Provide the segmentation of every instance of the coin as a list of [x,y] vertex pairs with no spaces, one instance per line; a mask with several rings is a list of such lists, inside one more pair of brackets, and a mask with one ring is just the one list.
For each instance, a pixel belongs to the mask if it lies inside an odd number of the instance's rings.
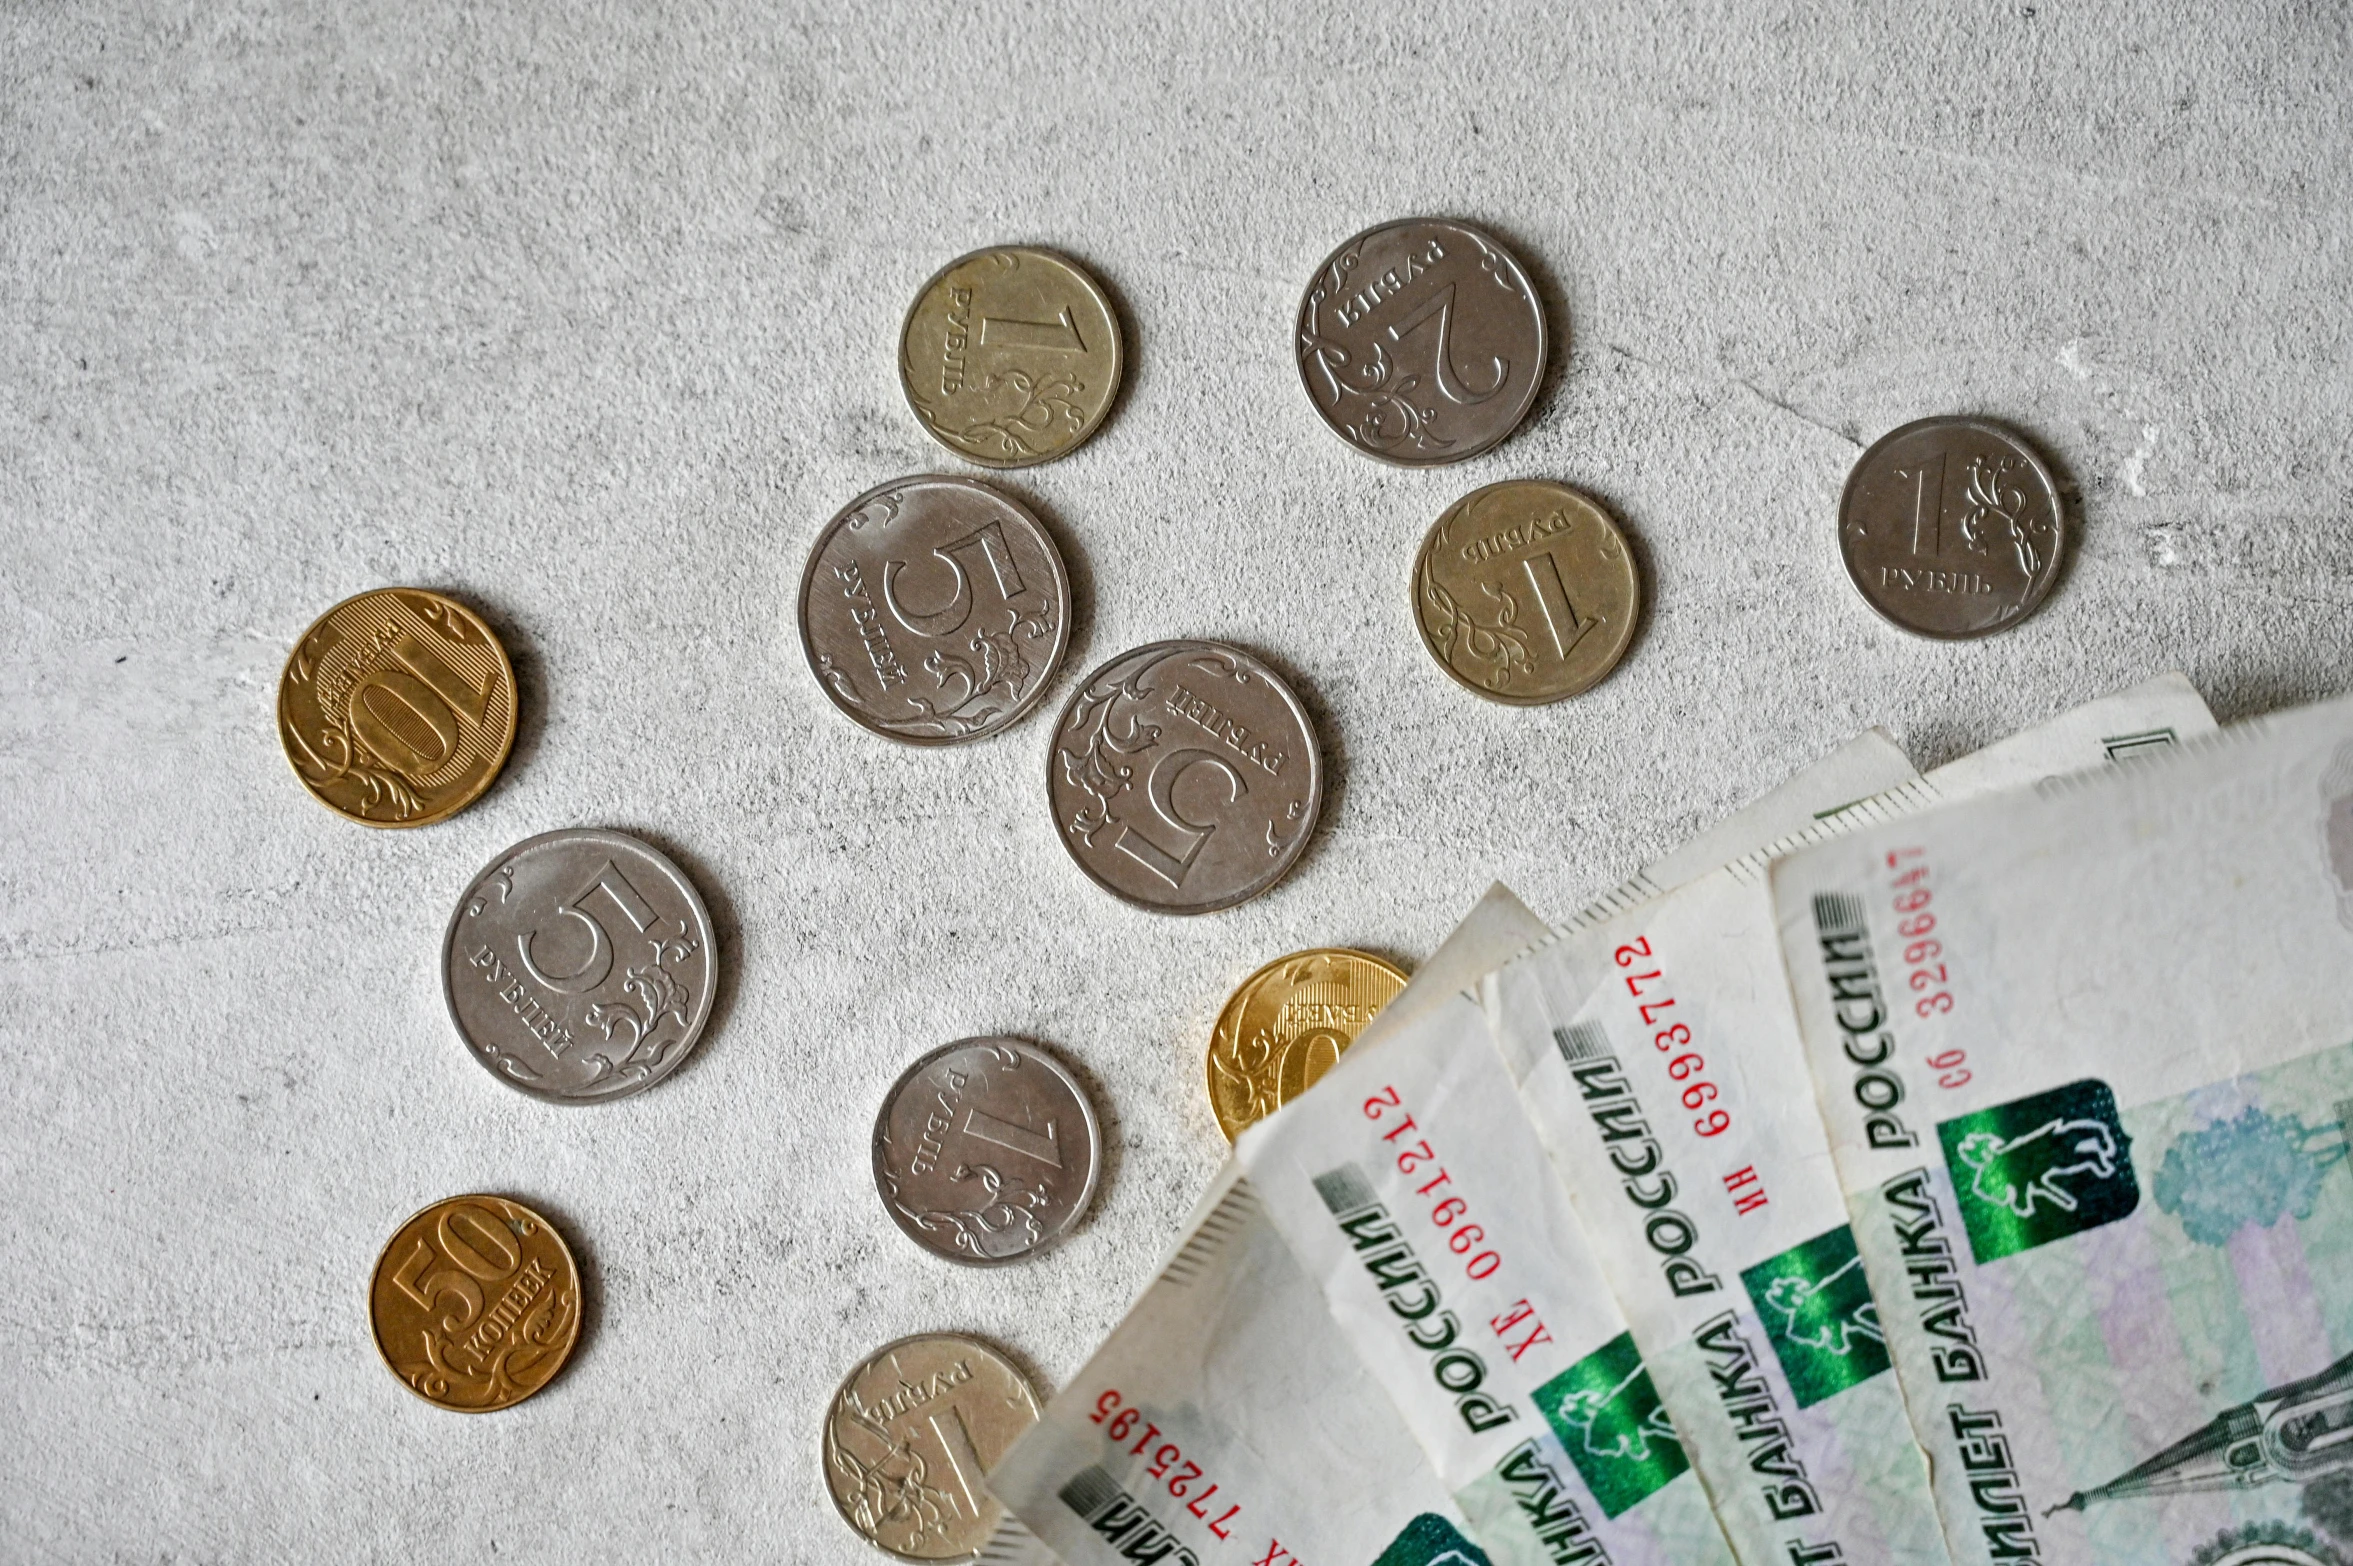
[[1292,954],[1262,966],[1239,985],[1217,1017],[1207,1057],[1208,1090],[1213,1112],[1229,1141],[1312,1086],[1407,983],[1407,975],[1376,956],[1345,949],[1315,949]]
[[1049,793],[1064,846],[1088,876],[1116,896],[1156,911],[1190,914],[1224,909],[1267,890],[1285,875],[1303,852],[1320,810],[1323,776],[1314,730],[1297,696],[1268,667],[1241,649],[1214,641],[1182,640],[1150,644],[1112,659],[1092,672],[1063,708],[1049,760]]
[[833,1398],[823,1432],[827,1486],[841,1515],[866,1540],[902,1560],[956,1561],[973,1555],[988,1542],[1003,1513],[983,1476],[1040,1416],[1042,1402],[1028,1380],[1006,1357],[980,1341],[952,1333],[905,1337],[882,1348],[851,1372]]
[[1100,1162],[1100,1129],[1091,1102],[1073,1075],[1046,1051],[1015,1038],[967,1038],[933,1050],[907,1068],[887,1093],[874,1125],[872,1156],[876,1184],[893,1221],[916,1243],[949,1261],[986,1267],[1016,1260],[1058,1240],[1074,1226],[1093,1198]]
[[1887,434],[1862,454],[1846,483],[1839,510],[1839,544],[1850,579],[1875,611],[1900,628],[1931,638],[1954,640],[1982,636],[2017,624],[2040,607],[2056,582],[2064,540],[2064,521],[2055,480],[2042,460],[2018,435],[1986,420],[1941,416],[1910,423]]
[[1067,257],[1032,247],[1006,246],[977,250],[950,263],[923,285],[903,324],[900,359],[902,387],[912,407],[934,439],[973,462],[995,468],[1025,467],[1061,456],[1092,436],[1108,413],[1121,380],[1124,346],[1108,296],[1090,275]]
[[282,672],[278,708],[281,744],[295,773],[314,798],[349,819],[377,827],[412,827],[445,820],[481,796],[502,769],[516,734],[515,676],[503,647],[479,617],[452,599],[421,588],[388,588],[362,593],[328,609],[298,640]]
[[1311,400],[1327,424],[1355,449],[1404,466],[1433,466],[1463,460],[1496,446],[1518,426],[1532,405],[1547,362],[1545,313],[1521,264],[1496,238],[1462,222],[1423,218],[1384,224],[1349,239],[1322,264],[1299,305],[1297,363]]
[[556,1375],[576,1345],[580,1326],[581,1279],[572,1253],[552,1226],[526,1206],[498,1196],[478,1194],[454,1197],[426,1207],[404,1222],[380,1255],[368,1290],[372,1338],[386,1365],[418,1395],[439,1408],[482,1413],[511,1406],[535,1394]]
[[1415,617],[1426,648],[1450,676],[1479,695],[1508,704],[1535,705],[1557,701],[1589,689],[1613,670],[1629,646],[1640,608],[1640,580],[1628,545],[1611,518],[1588,498],[1557,483],[1522,480],[1493,484],[1474,491],[1451,506],[1430,530],[1417,557],[1414,580]]
[[962,478],[927,475],[895,480],[859,495],[819,533],[800,586],[799,624],[804,651],[825,692],[851,719],[884,736],[916,744],[950,744],[991,735],[1023,717],[1042,695],[1068,644],[1071,596],[1062,561],[1049,535],[1029,511],[990,487]]
[[706,905],[685,873],[652,846],[617,831],[577,828],[544,833],[516,844],[486,867],[461,897],[444,936],[443,993],[456,1029],[484,1067],[512,1088],[551,1102],[572,1104],[621,1099],[673,1072],[697,1041],[710,1014],[718,975],[713,933]]

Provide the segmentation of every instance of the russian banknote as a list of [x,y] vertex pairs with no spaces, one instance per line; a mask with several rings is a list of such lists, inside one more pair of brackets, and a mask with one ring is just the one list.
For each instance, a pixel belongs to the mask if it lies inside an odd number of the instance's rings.
[[[2345,1166],[2353,1092],[2353,704],[2339,703],[2255,723],[2148,762],[1857,832],[1795,853],[1771,873],[1785,969],[1880,1336],[1904,1390],[1957,1562],[2340,1566],[2353,1556],[2353,1177]],[[1811,1335],[1836,1331],[1835,1302],[1788,1316]],[[1806,1292],[1828,1281],[1827,1256],[1782,1270]]]
[[[1501,1561],[1720,1562],[1728,1551],[1577,1223],[1514,1097],[1477,1001],[1450,994],[1361,1038],[1315,1094],[1245,1135],[1237,1149],[1347,1338],[1398,1404],[1490,1553]],[[1884,735],[1868,733],[1598,901],[1573,923],[1589,927],[1700,872],[1913,776],[1911,766]]]
[[[1175,1251],[1102,1346],[988,1476],[997,1497],[1072,1566],[1218,1566],[1483,1566],[1485,1557],[1465,1538],[1467,1523],[1390,1403],[1334,1330],[1320,1295],[1268,1222],[1239,1165],[1230,1159],[1197,1206]],[[1546,926],[1500,886],[1492,890],[1365,1032],[1357,1048],[1437,1001],[1457,997],[1497,964],[1543,935]],[[1007,1565],[1020,1558],[1018,1523],[993,1545]]]
[[1867,800],[1841,800],[1801,826],[1642,906],[1535,950],[1489,978],[1486,995],[1498,1046],[1628,1319],[1630,1334],[1745,1566],[1843,1561],[1939,1562],[1945,1551],[1928,1480],[1856,1253],[1788,997],[1765,865],[1790,847],[1952,797],[2103,763],[2111,756],[2211,730],[2211,715],[2176,675],[2085,706],[1923,778],[1909,777]]

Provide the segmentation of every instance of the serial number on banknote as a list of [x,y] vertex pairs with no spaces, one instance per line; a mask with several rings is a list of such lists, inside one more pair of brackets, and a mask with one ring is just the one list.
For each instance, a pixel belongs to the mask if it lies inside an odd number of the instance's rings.
[[[1705,1059],[1691,1048],[1694,1036],[1689,1026],[1679,1021],[1659,1028],[1659,1019],[1677,1004],[1674,996],[1658,994],[1668,984],[1661,965],[1645,972],[1624,974],[1624,981],[1646,1028],[1654,1028],[1654,1048],[1666,1056],[1665,1069],[1686,1110],[1698,1112],[1692,1123],[1697,1135],[1713,1138],[1728,1129],[1732,1121],[1726,1109],[1705,1107],[1720,1097],[1720,1089],[1705,1077]],[[1641,959],[1656,959],[1648,935],[1616,948],[1612,959],[1621,969],[1630,969]]]
[[[1448,1231],[1447,1249],[1464,1258],[1466,1275],[1474,1281],[1486,1280],[1501,1266],[1501,1257],[1492,1249],[1478,1249],[1487,1232],[1477,1223],[1460,1222],[1471,1210],[1467,1199],[1451,1193],[1438,1199],[1431,1213],[1431,1222]],[[1426,1138],[1403,1144],[1400,1139],[1419,1129],[1409,1111],[1397,1125],[1383,1133],[1381,1140],[1396,1148],[1396,1165],[1400,1174],[1410,1177],[1436,1165],[1436,1176],[1415,1188],[1415,1195],[1427,1198],[1452,1184],[1450,1175]],[[1379,1122],[1393,1109],[1402,1109],[1400,1090],[1390,1084],[1364,1102],[1366,1118]]]
[[1177,1443],[1160,1441],[1160,1427],[1145,1420],[1139,1409],[1124,1405],[1123,1395],[1115,1388],[1101,1393],[1090,1421],[1105,1428],[1105,1435],[1116,1445],[1124,1445],[1140,1423],[1144,1428],[1127,1455],[1150,1458],[1143,1472],[1155,1481],[1164,1483],[1169,1495],[1186,1503],[1186,1510],[1205,1523],[1209,1531],[1221,1540],[1231,1537],[1228,1526],[1241,1510],[1238,1503],[1229,1505],[1213,1519],[1207,1509],[1221,1487],[1215,1481],[1196,1494],[1191,1487],[1207,1476],[1198,1463],[1186,1458]]
[[[1890,877],[1891,906],[1897,917],[1897,933],[1906,943],[1901,953],[1908,988],[1915,994],[1915,1013],[1924,1019],[1951,1013],[1955,1004],[1942,942],[1937,937],[1929,866],[1924,862],[1906,865],[1907,860],[1924,860],[1924,850],[1917,846],[1889,850],[1885,857]],[[1971,1080],[1965,1050],[1950,1049],[1927,1056],[1926,1064],[1938,1073],[1939,1084],[1948,1089],[1960,1088]]]

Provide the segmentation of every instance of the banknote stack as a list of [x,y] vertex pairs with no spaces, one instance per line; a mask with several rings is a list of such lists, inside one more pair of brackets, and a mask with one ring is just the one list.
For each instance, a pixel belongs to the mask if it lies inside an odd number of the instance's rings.
[[983,1559],[1099,1565],[1373,1566],[1897,1562],[2346,1566],[2353,1544],[2353,700],[2219,729],[2186,681],[2161,678],[1923,775],[1879,733],[1865,734],[1555,928],[1496,887],[1316,1087],[1243,1133],[1157,1276],[1091,1360],[988,1474],[1010,1515]]

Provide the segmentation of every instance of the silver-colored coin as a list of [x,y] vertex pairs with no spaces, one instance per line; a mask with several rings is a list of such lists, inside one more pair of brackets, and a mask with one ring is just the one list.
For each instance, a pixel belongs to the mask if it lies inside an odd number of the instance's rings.
[[1150,644],[1112,659],[1089,675],[1061,712],[1049,761],[1049,794],[1063,844],[1086,874],[1116,896],[1156,911],[1193,914],[1231,907],[1271,888],[1295,865],[1315,827],[1322,799],[1323,771],[1314,729],[1299,698],[1274,672],[1248,653],[1222,642],[1183,640]]
[[912,744],[941,745],[981,738],[1013,724],[1039,700],[1068,646],[1071,594],[1063,562],[1049,535],[1029,510],[984,484],[955,476],[919,475],[890,481],[857,497],[819,533],[799,589],[799,629],[809,664],[830,699],[854,720],[877,733]]
[[894,1222],[918,1244],[949,1261],[990,1267],[1018,1259],[1057,1241],[1075,1225],[1093,1198],[1101,1161],[1100,1125],[1086,1093],[1066,1067],[1039,1047],[1010,1037],[964,1039],[934,1050],[911,1065],[887,1092],[875,1123],[871,1155],[877,1187]]
[[1882,437],[1858,459],[1841,497],[1838,541],[1851,580],[1874,610],[1902,629],[1935,639],[1958,640],[1987,635],[2017,625],[2042,605],[2057,581],[2064,544],[2064,520],[2056,483],[2042,459],[2018,435],[1988,420],[1940,416],[1907,424]]
[[710,916],[696,888],[673,862],[646,843],[619,832],[581,828],[546,833],[517,843],[485,868],[458,902],[443,942],[443,989],[457,1031],[486,1069],[517,1090],[554,1103],[593,1103],[629,1096],[670,1074],[693,1047],[709,1018],[716,987],[716,954]]
[[1463,460],[1496,446],[1520,424],[1533,402],[1548,361],[1546,314],[1522,265],[1492,236],[1464,223],[1426,218],[1387,223],[1351,238],[1324,262],[1301,300],[1296,341],[1299,369],[1311,400],[1327,424],[1352,446],[1378,459],[1406,466],[1434,466]]
[[974,1338],[942,1333],[911,1336],[887,1345],[853,1369],[828,1407],[822,1436],[826,1485],[842,1517],[866,1541],[902,1560],[928,1562],[968,1561],[990,1542],[1004,1511],[986,1485],[985,1474],[1041,1416],[1042,1400],[1025,1375],[1006,1356]]

